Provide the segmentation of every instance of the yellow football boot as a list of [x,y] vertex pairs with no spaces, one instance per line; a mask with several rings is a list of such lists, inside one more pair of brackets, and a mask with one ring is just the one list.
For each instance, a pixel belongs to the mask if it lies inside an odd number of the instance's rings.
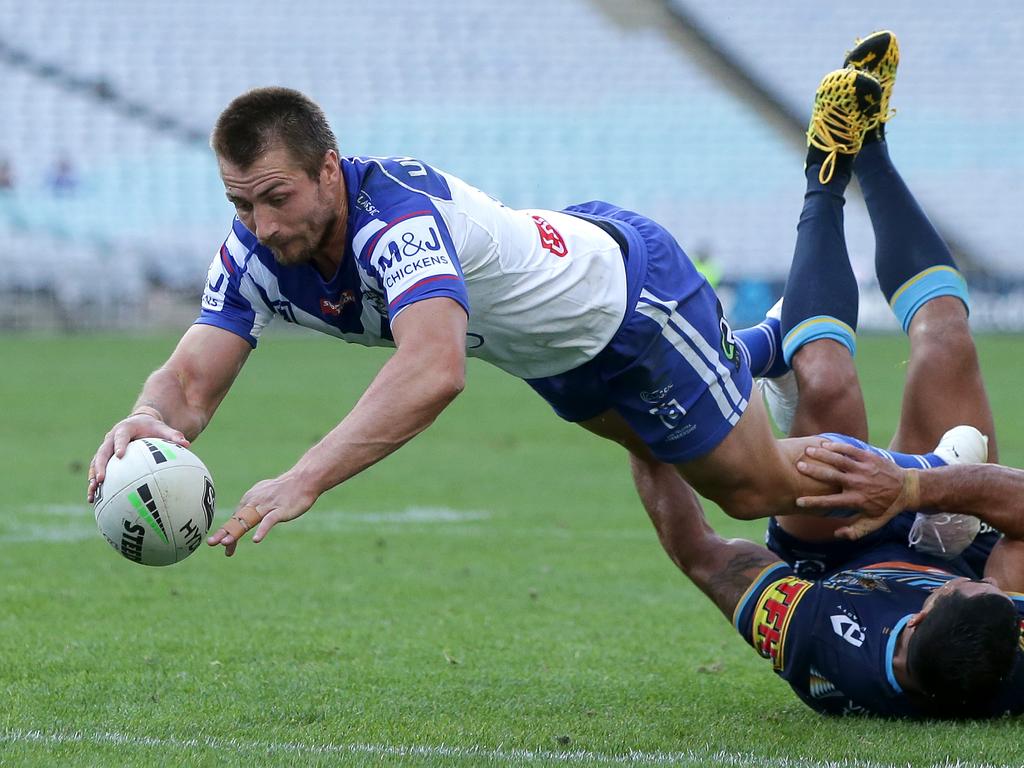
[[835,170],[837,154],[856,155],[862,145],[865,133],[878,126],[882,93],[881,85],[872,75],[850,68],[834,71],[824,76],[817,90],[811,118],[807,133],[808,145],[824,153],[819,179],[823,185],[830,181]]

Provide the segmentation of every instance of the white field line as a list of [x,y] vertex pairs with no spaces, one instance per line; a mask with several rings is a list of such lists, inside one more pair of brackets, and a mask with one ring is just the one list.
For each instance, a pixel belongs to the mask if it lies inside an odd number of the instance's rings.
[[[0,519],[0,543],[58,542],[77,542],[94,538],[98,535],[91,506],[84,504],[37,504],[3,509],[4,514]],[[400,511],[370,512],[351,512],[339,510],[317,511],[317,518],[329,528],[359,525],[378,525],[399,526],[423,524],[471,523],[488,520],[492,515],[485,511],[466,511],[440,507],[411,507]]]
[[[213,737],[176,738],[136,736],[112,732],[103,732],[20,730],[0,730],[0,743],[56,745],[85,744],[139,748],[156,748],[189,751],[198,749],[269,754],[312,755],[359,755],[375,757],[410,757],[479,760],[520,764],[543,761],[552,762],[621,765],[655,765],[724,766],[728,768],[902,768],[896,764],[852,759],[821,761],[805,758],[767,757],[750,754],[707,750],[689,750],[676,752],[634,751],[619,755],[580,750],[558,751],[505,748],[463,747],[440,745],[404,745],[353,743],[349,744],[246,741]],[[932,764],[926,768],[1013,768],[1008,766],[956,760]]]
[[492,514],[486,511],[460,510],[443,507],[410,507],[400,511],[382,512],[352,512],[340,510],[326,510],[314,512],[318,520],[340,523],[378,523],[395,524],[418,523],[446,523],[475,522],[489,519]]
[[[93,511],[90,505],[83,504],[41,504],[0,508],[0,543],[74,543],[95,538],[98,534],[93,519]],[[394,533],[402,529],[425,525],[444,525],[451,533],[459,535],[479,535],[486,530],[472,524],[485,523],[492,519],[492,513],[484,510],[460,510],[443,507],[410,507],[402,510],[363,512],[336,509],[314,510],[320,531],[357,527],[372,527]],[[620,541],[656,541],[653,530],[628,529],[622,530],[566,529],[553,524],[549,527],[539,526],[501,529],[506,533],[544,538],[579,539],[614,539]]]

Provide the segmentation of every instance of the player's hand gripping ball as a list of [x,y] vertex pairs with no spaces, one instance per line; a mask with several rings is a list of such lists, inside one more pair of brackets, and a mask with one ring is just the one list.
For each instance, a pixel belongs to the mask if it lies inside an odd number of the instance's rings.
[[123,458],[112,457],[107,466],[104,482],[97,490],[94,502],[96,523],[104,537],[124,557],[137,563],[154,566],[170,565],[184,559],[197,549],[210,528],[215,512],[215,490],[209,472],[200,459],[187,449],[160,439],[147,438],[130,441]]

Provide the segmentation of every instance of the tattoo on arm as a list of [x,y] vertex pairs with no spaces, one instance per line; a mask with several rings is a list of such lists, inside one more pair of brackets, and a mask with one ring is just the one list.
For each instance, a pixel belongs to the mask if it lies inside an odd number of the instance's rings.
[[779,557],[762,546],[740,539],[733,539],[727,543],[723,561],[718,568],[708,573],[708,577],[700,586],[729,620],[740,599],[756,578],[767,566],[780,561]]

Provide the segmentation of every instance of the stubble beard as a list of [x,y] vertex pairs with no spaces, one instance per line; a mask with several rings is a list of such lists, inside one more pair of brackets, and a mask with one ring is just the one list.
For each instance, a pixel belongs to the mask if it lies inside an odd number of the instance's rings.
[[337,214],[331,214],[326,218],[316,242],[313,246],[304,248],[293,256],[288,256],[278,248],[272,246],[271,251],[276,261],[283,266],[295,266],[314,263],[317,257],[325,252],[331,235],[338,218]]

